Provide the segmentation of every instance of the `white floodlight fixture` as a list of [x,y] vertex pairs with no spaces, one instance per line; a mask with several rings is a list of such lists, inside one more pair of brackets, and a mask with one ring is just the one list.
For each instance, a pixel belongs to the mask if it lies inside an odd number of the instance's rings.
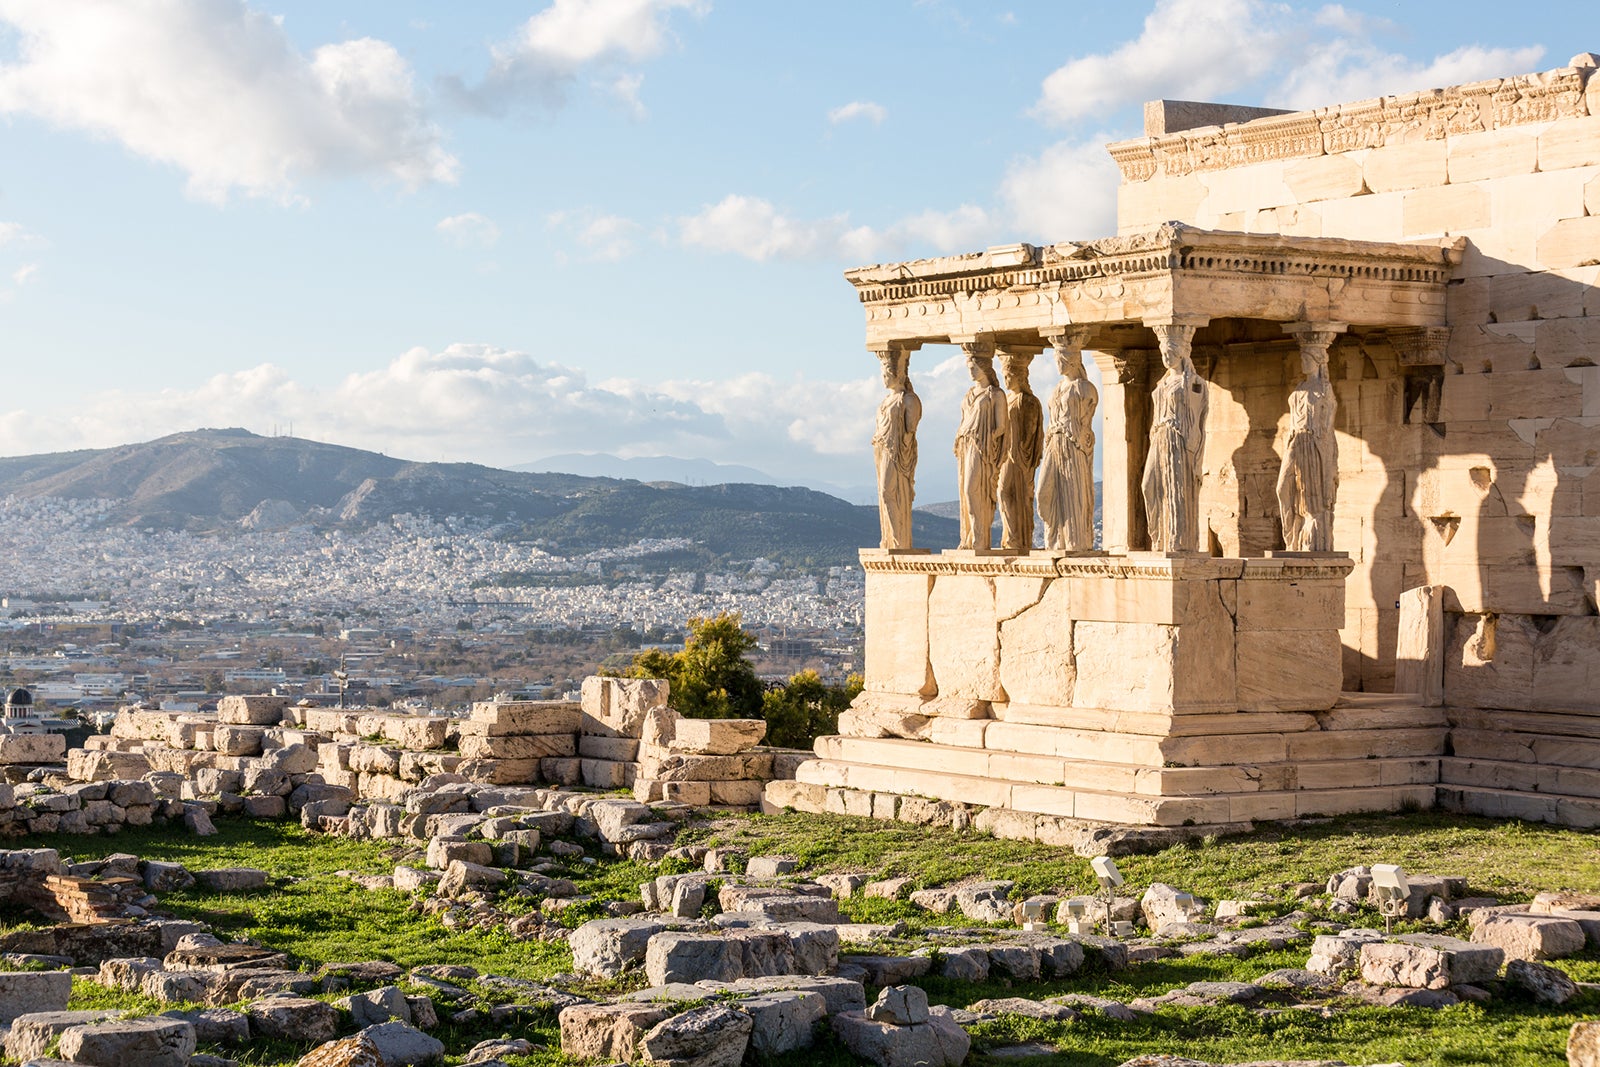
[[1089,912],[1090,901],[1082,897],[1072,897],[1065,902],[1069,916],[1074,920],[1083,919]]
[[1035,932],[1047,929],[1044,919],[1044,902],[1037,899],[1024,900],[1022,905],[1023,927],[1025,931]]
[[1091,859],[1091,866],[1103,889],[1109,890],[1124,884],[1124,879],[1113,860],[1107,856],[1102,856]]
[[1392,933],[1393,919],[1406,915],[1411,891],[1402,869],[1396,864],[1374,864],[1372,868],[1373,886],[1377,899],[1378,909],[1385,919],[1385,933]]

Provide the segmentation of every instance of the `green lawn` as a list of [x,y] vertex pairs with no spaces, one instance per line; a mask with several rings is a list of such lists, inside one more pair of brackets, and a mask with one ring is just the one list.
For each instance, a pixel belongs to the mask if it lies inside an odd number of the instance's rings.
[[[287,822],[219,820],[219,834],[202,840],[173,828],[148,828],[106,837],[39,837],[25,843],[85,859],[123,851],[197,868],[242,865],[268,870],[275,883],[256,893],[215,894],[194,890],[163,895],[162,908],[176,916],[210,921],[224,936],[247,938],[288,952],[307,969],[329,962],[384,959],[409,967],[424,963],[466,963],[488,973],[545,982],[571,968],[565,946],[519,941],[497,932],[451,929],[413,911],[411,897],[392,891],[364,891],[332,871],[387,873],[405,853],[393,844],[320,837]],[[1549,1010],[1509,996],[1486,1006],[1464,1005],[1440,1011],[1360,1008],[1326,1017],[1300,1009],[1261,1016],[1239,1007],[1164,1010],[1139,1022],[1119,1023],[1090,1014],[1070,1025],[1004,1018],[976,1030],[973,1064],[1000,1063],[988,1050],[1021,1041],[1043,1041],[1060,1050],[1027,1064],[1111,1067],[1142,1052],[1165,1051],[1216,1062],[1333,1058],[1358,1063],[1545,1065],[1562,1062],[1567,1029],[1576,1020],[1600,1016],[1600,998],[1591,993],[1575,1005]],[[1151,881],[1166,881],[1206,898],[1264,896],[1288,911],[1294,882],[1322,882],[1331,872],[1360,863],[1397,862],[1413,873],[1465,874],[1474,893],[1521,901],[1542,889],[1600,890],[1600,834],[1423,813],[1390,818],[1354,817],[1218,840],[1118,860],[1133,896]],[[1013,879],[1019,892],[1088,892],[1094,887],[1088,861],[1063,849],[833,815],[727,816],[684,828],[679,842],[740,846],[759,853],[795,854],[812,873],[851,871],[910,876],[920,888],[980,877]],[[1243,958],[1205,957],[1165,960],[1114,973],[1088,972],[1051,982],[966,984],[930,978],[924,983],[934,1001],[960,1007],[986,997],[1090,992],[1123,1000],[1158,994],[1196,980],[1248,980],[1278,968],[1303,966],[1307,949],[1297,948]],[[523,1036],[550,1046],[526,1064],[561,1064],[554,1013],[547,1012],[500,1026],[483,1023],[440,1028],[454,1064],[474,1042],[493,1035]],[[601,900],[635,898],[639,882],[660,872],[634,863],[572,863],[567,875]],[[844,908],[859,920],[905,920],[914,930],[953,921],[898,902],[856,899]],[[80,981],[73,1007],[116,1006],[148,1011],[157,1006]],[[782,1067],[824,1067],[853,1061],[829,1039],[816,1049],[786,1058]],[[228,1054],[259,1067],[293,1063],[299,1049],[266,1045]],[[1558,964],[1579,980],[1600,982],[1600,958],[1592,954]],[[515,999],[480,986],[474,992],[482,1005]],[[593,905],[573,911],[572,922],[599,913]]]

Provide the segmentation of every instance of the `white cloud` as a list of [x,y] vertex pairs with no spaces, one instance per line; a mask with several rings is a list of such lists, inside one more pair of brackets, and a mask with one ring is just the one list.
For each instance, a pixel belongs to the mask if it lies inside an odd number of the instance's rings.
[[29,263],[14,271],[11,277],[14,285],[20,287],[28,283],[38,274],[39,264],[35,263]]
[[644,119],[647,115],[647,111],[639,95],[644,79],[643,73],[621,74],[610,83],[611,94],[624,106],[635,119]]
[[[482,85],[469,89],[457,82],[451,83],[462,100],[493,112],[527,99],[551,108],[562,105],[572,81],[587,67],[614,68],[640,63],[665,51],[672,39],[668,24],[671,13],[681,10],[700,17],[711,8],[707,0],[554,0],[549,6],[526,20],[511,40],[492,47],[492,65]],[[636,114],[643,110],[637,96],[640,80],[629,71],[609,82],[610,91]]]
[[492,220],[477,212],[468,212],[442,218],[435,226],[436,231],[445,239],[458,247],[491,247],[499,240],[500,230]]
[[19,223],[4,221],[0,221],[0,247],[37,243],[40,239]]
[[1034,111],[1048,122],[1067,123],[1161,96],[1208,100],[1254,80],[1289,58],[1301,59],[1301,51],[1284,49],[1285,38],[1294,31],[1288,6],[1255,0],[1160,0],[1144,22],[1141,35],[1110,52],[1075,58],[1047,76]]
[[887,110],[881,105],[868,101],[853,101],[844,105],[831,109],[827,116],[830,123],[835,125],[852,120],[864,119],[878,126],[887,119]]
[[1411,61],[1401,55],[1388,53],[1363,36],[1334,39],[1308,54],[1302,62],[1285,76],[1276,105],[1300,110],[1325,106],[1333,103],[1452,86],[1535,69],[1544,54],[1543,47],[1497,48],[1466,46],[1426,61]]
[[737,255],[759,262],[770,260],[843,260],[855,265],[883,257],[960,251],[985,243],[997,224],[988,212],[974,205],[962,205],[947,213],[930,209],[879,228],[852,225],[846,214],[804,220],[785,214],[763,198],[731,194],[694,215],[678,219],[680,241],[684,246]]
[[312,176],[383,175],[408,187],[456,178],[457,162],[444,148],[416,93],[408,64],[390,44],[369,37],[321,46],[308,57],[295,50],[278,20],[251,9],[241,0],[76,0],[70,3],[0,0],[0,21],[18,32],[18,60],[0,68],[0,113],[27,113],[59,126],[114,140],[139,155],[186,171],[190,195],[220,203],[235,188],[251,195],[291,199],[296,184]]
[[547,224],[553,229],[564,231],[580,248],[583,258],[593,261],[613,262],[628,258],[635,250],[635,241],[642,228],[640,224],[620,215],[601,213],[589,208],[555,212],[547,216]]
[[1245,101],[1276,107],[1313,108],[1356,99],[1446,86],[1532,69],[1543,55],[1543,48],[1466,46],[1428,60],[1414,61],[1384,48],[1377,42],[1401,32],[1393,21],[1349,10],[1336,3],[1312,9],[1264,0],[1160,0],[1144,21],[1140,35],[1108,52],[1074,58],[1044,78],[1034,113],[1048,122],[1067,124],[1160,97],[1214,101],[1249,88]]
[[1021,239],[1037,243],[1088,239],[1116,232],[1116,189],[1121,176],[1103,145],[1111,138],[1102,134],[1079,141],[1062,141],[1047,148],[1037,157],[1013,161],[1003,178],[1000,193]]

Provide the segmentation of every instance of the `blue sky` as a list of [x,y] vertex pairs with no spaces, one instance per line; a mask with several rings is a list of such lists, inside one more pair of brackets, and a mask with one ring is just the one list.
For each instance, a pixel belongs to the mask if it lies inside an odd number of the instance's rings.
[[[0,0],[0,455],[108,446],[199,426],[294,427],[295,434],[413,457],[512,465],[567,451],[686,456],[751,465],[793,482],[858,486],[872,478],[865,440],[880,389],[844,268],[1024,240],[1039,243],[1113,233],[1116,173],[1101,145],[1140,133],[1141,102],[1161,96],[1301,108],[1560,66],[1575,52],[1600,48],[1600,22],[1591,3],[1270,3],[1263,0],[1167,0],[1154,4],[893,2],[777,4],[710,0],[534,0],[450,4],[380,0]],[[932,499],[965,378],[951,352],[930,348],[912,361],[926,405],[924,497]]]

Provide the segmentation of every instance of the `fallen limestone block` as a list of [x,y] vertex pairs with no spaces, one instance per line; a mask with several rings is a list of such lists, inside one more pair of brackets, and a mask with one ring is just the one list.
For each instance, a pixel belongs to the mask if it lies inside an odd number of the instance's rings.
[[298,997],[269,997],[250,1004],[244,1009],[250,1020],[252,1032],[262,1038],[303,1042],[326,1042],[333,1039],[338,1030],[338,1015],[336,1009],[326,1002]]
[[410,1023],[412,1018],[405,993],[396,986],[391,985],[343,998],[341,1005],[350,1011],[353,1023],[359,1028],[374,1026],[392,1020]]
[[386,1067],[385,1061],[377,1047],[361,1033],[353,1036],[320,1045],[297,1061],[296,1067]]
[[1009,896],[1016,883],[1008,881],[990,881],[957,887],[954,900],[955,907],[967,918],[978,922],[1006,923],[1011,921],[1013,909]]
[[505,884],[509,879],[503,870],[457,860],[453,860],[449,865],[435,890],[440,897],[452,898],[462,895],[470,889],[492,888]]
[[1500,947],[1508,959],[1541,960],[1566,957],[1582,951],[1587,943],[1587,937],[1580,923],[1568,918],[1526,914],[1504,913],[1490,918],[1476,927],[1471,934],[1471,941]]
[[673,1064],[677,1067],[739,1067],[748,1048],[754,1023],[753,1017],[730,1005],[716,1004],[682,1013],[661,1021],[646,1033],[640,1042],[644,1063]]
[[558,1016],[561,1033],[561,1050],[564,1055],[579,1059],[597,1059],[610,1062],[633,1060],[640,1037],[671,1014],[668,1009],[651,1004],[623,1003],[572,1005],[562,1009]]
[[1506,966],[1506,979],[1512,984],[1525,990],[1541,1003],[1561,1006],[1579,995],[1580,987],[1562,971],[1544,964],[1524,959],[1512,959]]
[[866,1009],[866,1017],[872,1021],[900,1026],[907,1026],[926,1022],[929,1017],[929,1007],[926,993],[919,987],[906,985],[889,987],[882,990],[875,1002]]
[[767,724],[763,719],[695,719],[679,717],[674,724],[673,735],[668,747],[675,752],[708,755],[733,755],[754,747],[766,736]]
[[990,959],[988,950],[980,946],[967,946],[939,950],[936,957],[935,972],[942,977],[971,982],[987,981],[990,971]]
[[268,876],[265,871],[253,868],[236,867],[193,871],[194,880],[202,887],[215,892],[234,892],[264,888],[268,882]]
[[261,726],[276,726],[282,721],[289,702],[285,697],[265,695],[227,695],[218,701],[217,721],[226,724]]
[[1140,899],[1139,906],[1149,930],[1156,931],[1169,923],[1185,923],[1193,921],[1203,913],[1203,907],[1192,895],[1162,883],[1152,883]]
[[812,1045],[815,1024],[827,1015],[827,1002],[819,993],[794,990],[777,992],[743,998],[732,1005],[752,1017],[753,1025],[750,1035],[750,1049],[759,1056],[774,1056]]
[[72,1026],[62,1032],[59,1039],[60,1054],[71,1063],[110,1067],[127,1067],[136,1063],[140,1067],[187,1067],[197,1047],[194,1028],[185,1021],[161,1018],[122,1019]]
[[1569,1067],[1600,1067],[1600,1019],[1575,1023],[1569,1032],[1567,1047],[1567,1056]]
[[1082,1016],[1080,1012],[1066,1004],[1041,1002],[1019,997],[978,1000],[969,1005],[967,1010],[983,1015],[995,1015],[1008,1014],[1050,1021],[1073,1021]]
[[583,680],[581,694],[581,733],[602,736],[639,738],[646,718],[652,710],[665,707],[669,694],[669,683],[663,679],[630,679],[590,676]]
[[13,734],[0,734],[0,765],[43,763],[60,763],[66,758],[66,737],[59,733]]
[[613,978],[643,962],[650,939],[665,930],[665,925],[657,920],[622,918],[590,921],[573,930],[568,940],[573,953],[574,967],[577,972]]
[[195,1030],[197,1043],[204,1045],[218,1045],[222,1044],[245,1045],[250,1039],[249,1018],[242,1012],[224,1008],[209,1008],[189,1011],[174,1010],[162,1013],[162,1017],[188,1022]]
[[404,1022],[396,1020],[366,1027],[360,1032],[379,1052],[386,1067],[411,1067],[442,1062],[445,1047],[443,1042]]
[[860,982],[836,976],[812,976],[793,975],[747,978],[730,983],[712,982],[698,982],[699,987],[716,992],[726,991],[762,994],[794,991],[815,993],[823,998],[827,1015],[833,1015],[847,1011],[864,1011],[866,1007],[864,988]]
[[1391,942],[1368,942],[1360,949],[1360,967],[1362,980],[1374,985],[1437,990],[1458,984],[1482,984],[1495,978],[1504,958],[1504,952],[1496,946],[1477,944],[1439,935],[1416,934],[1402,936]]
[[71,994],[71,975],[64,971],[22,971],[18,972],[0,972],[0,1025],[10,1024],[19,1016],[44,1012],[61,1012],[66,1010]]
[[51,1011],[20,1015],[13,1022],[4,1040],[5,1055],[10,1059],[20,1061],[43,1056],[61,1033],[74,1026],[91,1024],[119,1018],[124,1014],[118,1011]]
[[509,1056],[527,1056],[541,1048],[532,1042],[521,1038],[513,1039],[493,1039],[482,1041],[471,1048],[462,1060],[463,1065],[483,1064],[487,1067],[492,1067],[492,1061],[498,1061]]
[[1334,935],[1319,935],[1314,939],[1311,953],[1305,969],[1312,974],[1332,976],[1359,969],[1361,949],[1364,944],[1383,941],[1383,934],[1376,930],[1357,928],[1343,931]]
[[649,938],[645,958],[645,972],[650,985],[665,985],[676,982],[692,983],[704,980],[734,981],[743,977],[743,955],[740,943],[713,935],[671,932],[663,932]]
[[898,1025],[869,1019],[864,1012],[847,1012],[834,1016],[832,1023],[835,1034],[852,1054],[879,1067],[954,1067],[964,1062],[970,1048],[970,1040],[965,1032],[951,1017],[947,1008],[930,1008],[928,1021],[911,1025]]

